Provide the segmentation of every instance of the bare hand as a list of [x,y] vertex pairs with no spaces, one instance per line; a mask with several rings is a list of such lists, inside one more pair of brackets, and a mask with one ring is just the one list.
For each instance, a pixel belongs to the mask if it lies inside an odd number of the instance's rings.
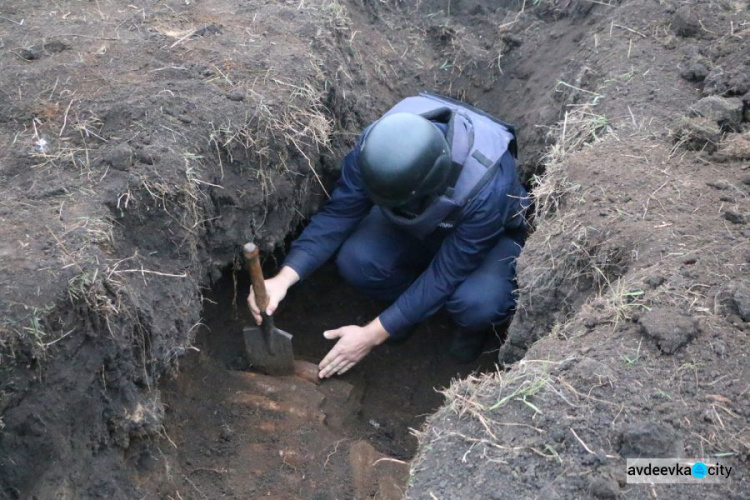
[[380,323],[379,318],[365,327],[351,325],[324,332],[325,339],[339,339],[337,343],[329,352],[319,365],[321,379],[346,372],[369,353],[373,347],[385,341],[389,336],[387,332]]
[[[270,316],[275,312],[281,302],[285,297],[290,286],[298,281],[299,277],[295,271],[290,268],[285,266],[275,277],[265,280],[266,291],[269,301],[265,313]],[[258,325],[262,324],[262,319],[258,305],[252,287],[251,287],[247,302],[253,316]]]

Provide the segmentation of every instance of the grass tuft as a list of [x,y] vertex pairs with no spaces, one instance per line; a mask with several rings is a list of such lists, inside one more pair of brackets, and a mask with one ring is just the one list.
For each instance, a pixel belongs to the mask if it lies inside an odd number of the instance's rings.
[[296,152],[303,158],[316,180],[327,195],[323,182],[315,168],[318,156],[325,150],[330,148],[330,142],[333,129],[333,121],[324,105],[322,92],[309,83],[295,84],[275,78],[269,80],[278,85],[280,94],[288,97],[281,102],[272,101],[252,89],[248,90],[248,110],[243,121],[239,123],[228,121],[218,125],[211,123],[211,131],[209,135],[209,144],[216,149],[223,178],[223,158],[228,158],[231,163],[241,155],[249,159],[258,171],[273,169],[284,171],[290,171],[289,165],[291,160],[290,152]]
[[574,107],[570,110],[566,111],[563,120],[550,129],[549,136],[553,143],[542,160],[544,175],[535,175],[532,179],[533,189],[536,208],[536,216],[539,221],[547,219],[559,211],[560,206],[570,194],[579,190],[581,185],[569,182],[565,173],[565,161],[570,154],[580,150],[586,145],[598,141],[611,131],[608,120],[605,116],[594,112],[595,107],[601,99],[601,95],[595,93],[593,99],[586,103]]

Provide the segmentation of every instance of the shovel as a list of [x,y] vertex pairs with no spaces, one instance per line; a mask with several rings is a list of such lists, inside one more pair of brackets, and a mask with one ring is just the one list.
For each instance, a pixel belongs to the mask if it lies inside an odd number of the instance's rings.
[[275,327],[272,316],[265,314],[269,303],[259,258],[259,251],[256,245],[248,242],[243,248],[244,256],[248,265],[256,302],[261,312],[262,325],[253,327],[245,327],[243,331],[248,357],[252,367],[269,375],[290,375],[295,373],[295,364],[292,346],[292,335]]

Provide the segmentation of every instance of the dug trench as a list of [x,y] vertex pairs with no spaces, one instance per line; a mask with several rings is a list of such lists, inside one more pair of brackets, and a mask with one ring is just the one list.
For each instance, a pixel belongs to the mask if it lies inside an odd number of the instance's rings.
[[[441,316],[428,323],[404,346],[382,347],[344,381],[347,389],[324,394],[335,382],[315,388],[287,380],[268,380],[239,369],[239,326],[249,323],[242,306],[230,307],[220,270],[236,257],[238,246],[251,237],[270,255],[322,202],[337,176],[338,162],[364,126],[402,97],[428,89],[473,102],[493,113],[513,115],[518,123],[552,124],[558,117],[553,81],[534,86],[534,107],[498,98],[510,92],[523,95],[530,69],[521,80],[494,64],[493,45],[518,49],[493,28],[496,19],[518,15],[517,5],[455,7],[449,17],[439,1],[415,7],[326,0],[299,5],[215,1],[156,6],[140,1],[121,9],[104,2],[93,19],[84,4],[49,13],[43,2],[30,2],[3,11],[2,38],[18,41],[18,48],[0,53],[10,70],[3,75],[17,89],[0,102],[3,187],[0,291],[2,368],[0,395],[0,483],[3,497],[14,498],[133,497],[158,493],[174,498],[231,495],[244,498],[252,488],[266,494],[273,473],[290,471],[289,484],[279,480],[280,499],[317,492],[320,497],[345,498],[387,492],[375,476],[352,473],[369,469],[380,457],[396,491],[404,489],[404,464],[417,448],[408,428],[416,428],[443,400],[435,390],[478,367],[452,367],[441,348],[450,327]],[[322,281],[303,286],[279,318],[280,324],[297,336],[300,352],[317,361],[328,347],[319,340],[323,329],[361,320],[377,308],[336,283],[329,269]],[[545,135],[533,126],[524,127],[526,178],[534,171]],[[552,72],[574,71],[562,58],[550,56],[543,66]],[[482,363],[489,369],[496,358],[490,351]],[[220,468],[218,454],[233,446]],[[310,291],[330,285],[333,295]],[[232,412],[247,415],[249,420],[231,420]],[[552,22],[552,8],[539,11]],[[502,93],[496,85],[502,78],[508,81]],[[279,448],[267,443],[288,438]]]
[[[181,362],[180,374],[160,387],[166,411],[163,431],[169,440],[160,444],[155,458],[153,446],[134,447],[130,452],[135,467],[151,482],[155,476],[162,484],[150,486],[162,494],[190,493],[212,497],[218,492],[233,497],[314,498],[402,498],[407,483],[409,461],[416,453],[417,439],[408,431],[420,428],[427,415],[434,412],[444,400],[438,389],[448,387],[452,379],[495,367],[499,340],[489,341],[479,362],[459,366],[444,352],[451,323],[441,315],[418,328],[407,342],[398,346],[383,346],[372,353],[352,373],[316,384],[297,377],[270,377],[252,371],[246,357],[242,329],[253,322],[245,302],[249,282],[244,273],[229,268],[206,297],[207,304],[192,353]],[[340,280],[333,266],[326,266],[313,277],[291,291],[276,316],[276,326],[294,334],[295,358],[319,362],[333,344],[322,337],[323,330],[346,324],[360,324],[377,315],[384,305],[366,298]],[[167,482],[164,470],[172,471]]]
[[[404,3],[345,1],[280,2],[208,0],[201,2],[133,2],[125,8],[98,1],[95,15],[81,2],[50,12],[34,0],[2,11],[0,34],[11,49],[0,53],[9,84],[0,105],[3,186],[1,231],[0,485],[7,498],[400,498],[575,498],[743,496],[747,480],[693,489],[628,485],[623,474],[625,459],[638,456],[706,456],[748,464],[748,306],[747,199],[748,121],[747,9],[743,2],[439,1]],[[443,315],[426,322],[403,346],[381,346],[350,373],[317,386],[296,378],[270,378],[247,369],[240,329],[251,322],[244,305],[248,283],[236,260],[240,244],[252,237],[263,246],[268,274],[275,271],[286,240],[320,206],[338,174],[338,162],[364,126],[398,100],[425,88],[459,98],[520,126],[522,178],[534,186],[536,227],[518,263],[519,308],[502,344],[496,339],[478,365],[452,366],[442,347],[451,325]],[[344,285],[330,266],[293,290],[278,314],[278,325],[294,334],[297,354],[317,362],[331,346],[320,335],[325,329],[368,320],[383,308]]]
[[[212,498],[216,496],[331,499],[360,498],[403,499],[411,480],[411,463],[419,448],[419,432],[427,418],[445,404],[445,391],[454,381],[498,370],[498,353],[508,326],[495,329],[478,361],[460,366],[447,353],[446,346],[454,324],[444,312],[419,326],[402,346],[380,345],[347,375],[324,381],[320,387],[296,377],[268,377],[252,370],[246,357],[241,328],[254,324],[245,304],[249,282],[240,262],[233,265],[224,269],[204,297],[204,306],[194,343],[180,363],[179,374],[165,379],[159,388],[165,410],[163,433],[158,440],[135,441],[127,452],[129,465],[138,472],[138,487],[159,495]],[[558,74],[577,81],[581,78],[579,65],[560,57],[563,49],[538,54],[530,43],[506,71],[504,92],[528,96],[524,99],[500,99],[500,89],[472,58],[470,70],[450,74],[445,92],[465,99],[476,94],[475,104],[501,117],[513,116],[525,145],[518,171],[527,184],[541,172],[548,138],[545,126],[552,126],[566,102],[581,98],[559,90],[556,80],[541,77],[533,90],[526,84],[533,67],[543,74]],[[293,334],[295,357],[317,364],[334,344],[322,338],[322,331],[340,326],[366,323],[389,305],[371,300],[340,280],[334,265],[329,263],[309,280],[293,288],[276,315],[277,326]],[[441,54],[467,42],[452,28],[438,23],[430,27],[428,38]],[[561,34],[592,11],[579,5],[563,15]],[[267,277],[277,271],[285,249],[266,254],[265,269]],[[457,22],[477,22],[470,5],[454,11]],[[565,44],[575,43],[577,30],[564,35]],[[441,6],[424,5],[422,12],[441,12]],[[450,91],[451,82],[458,82],[463,90]],[[557,14],[543,10],[540,14],[554,20]],[[519,48],[512,42],[503,42],[510,50]],[[294,210],[305,211],[307,207],[297,205]]]

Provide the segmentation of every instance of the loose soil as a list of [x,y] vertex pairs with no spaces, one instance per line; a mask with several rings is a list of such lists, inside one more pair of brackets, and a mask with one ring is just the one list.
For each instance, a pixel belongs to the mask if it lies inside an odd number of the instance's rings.
[[[625,483],[625,458],[640,456],[680,456],[722,460],[744,472],[750,455],[748,341],[750,310],[748,80],[748,2],[424,0],[416,3],[319,0],[284,2],[221,0],[114,3],[29,1],[0,7],[0,478],[0,495],[9,498],[259,498],[400,498],[422,498],[747,497],[747,474],[716,486],[636,486]],[[241,301],[248,285],[239,270],[238,246],[251,238],[262,246],[271,273],[291,238],[324,200],[338,174],[338,161],[363,128],[398,99],[426,89],[465,100],[520,126],[522,178],[535,190],[535,229],[519,261],[519,308],[501,347],[474,366],[453,366],[442,351],[451,323],[440,315],[421,326],[406,345],[380,347],[348,376],[316,386],[294,378],[271,378],[248,371],[239,331],[250,321]],[[331,267],[292,291],[277,322],[295,335],[297,353],[318,361],[330,346],[320,335],[327,328],[368,321],[383,308],[341,284]]]

